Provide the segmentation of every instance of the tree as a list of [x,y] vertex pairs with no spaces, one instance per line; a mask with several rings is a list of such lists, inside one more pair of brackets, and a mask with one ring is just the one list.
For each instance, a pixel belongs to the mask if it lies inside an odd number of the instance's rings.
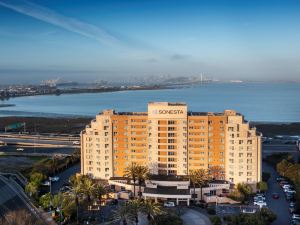
[[290,162],[289,162],[285,159],[283,160],[279,163],[276,165],[276,168],[279,174],[283,176],[286,176],[286,173],[291,165]]
[[142,208],[142,202],[140,200],[136,199],[134,200],[132,200],[128,202],[128,206],[131,211],[132,216],[136,219],[135,220],[136,225],[138,225],[139,220],[138,219],[138,215]]
[[39,189],[39,185],[35,182],[29,182],[25,187],[25,192],[29,194],[30,196],[37,197],[38,189]]
[[52,157],[50,168],[51,166],[52,175],[55,175],[56,171],[57,172],[59,164],[59,161],[57,157],[53,156],[53,159]]
[[195,189],[196,185],[199,185],[201,192],[200,197],[202,201],[202,190],[204,185],[208,183],[209,177],[207,171],[203,169],[198,169],[196,170],[191,170],[189,174],[190,182],[192,183],[194,190],[194,203],[195,201]]
[[244,197],[244,199],[248,200],[249,196],[253,193],[252,187],[248,184],[243,183],[239,183],[238,185],[237,183],[237,189]]
[[106,194],[106,189],[103,184],[103,183],[99,181],[99,182],[96,183],[94,188],[94,192],[93,195],[97,198],[98,198],[100,202],[100,206],[101,208],[102,196]]
[[134,219],[132,214],[132,210],[130,209],[128,205],[118,205],[116,209],[116,210],[113,211],[112,217],[113,221],[111,222],[116,222],[120,221],[120,224],[127,225],[131,223]]
[[189,178],[191,183],[192,183],[194,192],[193,196],[194,202],[195,204],[195,197],[196,199],[195,194],[196,196],[195,191],[196,187],[197,179],[196,171],[195,170],[191,170],[189,174]]
[[141,199],[141,187],[143,182],[147,179],[149,175],[149,171],[148,167],[141,165],[137,165],[136,168],[136,175],[139,187],[139,199]]
[[131,163],[131,165],[125,168],[124,175],[124,177],[128,178],[128,179],[133,181],[133,191],[134,199],[136,195],[135,194],[135,189],[137,178],[137,164],[135,163]]
[[49,207],[50,206],[51,196],[50,192],[47,193],[41,196],[39,200],[39,204],[45,209]]
[[224,179],[224,171],[222,167],[218,166],[213,166],[209,168],[209,174],[213,180],[220,180]]
[[70,178],[70,186],[71,184],[70,193],[71,195],[75,201],[76,208],[76,212],[77,224],[79,224],[79,199],[82,194],[82,178],[81,176],[77,177],[78,176],[74,175]]
[[81,187],[82,193],[86,196],[89,203],[91,202],[91,196],[94,194],[95,186],[94,182],[88,177],[87,176],[83,176],[81,180]]
[[156,217],[161,214],[163,212],[159,204],[154,202],[155,201],[150,200],[146,200],[143,205],[142,210],[147,216],[147,218],[150,224],[155,224],[156,220]]
[[266,182],[262,181],[261,181],[257,183],[257,188],[259,191],[260,192],[266,192],[268,190],[268,186]]
[[1,221],[2,223],[0,224],[5,225],[42,225],[42,222],[33,217],[30,213],[23,209],[19,209],[21,210],[12,211],[12,210],[8,212],[4,215],[5,221]]
[[30,177],[30,182],[34,182],[35,183],[39,186],[45,178],[45,175],[41,173],[37,172],[35,172],[31,174]]

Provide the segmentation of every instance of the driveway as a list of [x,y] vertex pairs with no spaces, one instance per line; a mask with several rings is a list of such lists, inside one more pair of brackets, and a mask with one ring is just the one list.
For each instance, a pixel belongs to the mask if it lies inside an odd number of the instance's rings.
[[209,218],[208,217],[204,215],[199,212],[192,209],[187,209],[185,213],[181,217],[181,218],[183,221],[183,225],[212,225]]
[[[289,205],[288,201],[285,198],[284,192],[282,190],[280,186],[276,181],[276,179],[279,175],[278,174],[272,166],[264,162],[263,163],[263,171],[271,174],[271,176],[268,182],[268,191],[266,195],[266,199],[268,207],[271,210],[277,215],[277,219],[271,224],[274,225],[280,225],[291,224],[291,215],[289,212],[289,208],[288,210]],[[276,200],[275,201],[272,197],[272,193],[274,193],[274,192],[278,193],[280,196],[280,198]]]

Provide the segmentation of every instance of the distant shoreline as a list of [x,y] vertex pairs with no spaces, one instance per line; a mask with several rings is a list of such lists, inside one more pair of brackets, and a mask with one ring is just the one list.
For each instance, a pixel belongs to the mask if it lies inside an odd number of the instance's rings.
[[[26,122],[26,131],[29,132],[50,133],[78,134],[86,127],[94,117],[71,116],[69,117],[25,117],[9,116],[4,117],[0,117],[0,132],[4,132],[4,127],[10,124],[21,122]],[[258,132],[262,132],[264,136],[272,137],[276,135],[300,135],[300,122],[254,122],[250,122],[250,125],[256,127]],[[23,131],[22,129],[19,131]]]
[[13,104],[0,104],[0,108],[9,107],[13,107],[17,105]]
[[[12,98],[25,97],[35,96],[39,96],[58,95],[56,96],[67,94],[76,94],[97,93],[103,93],[114,92],[129,91],[150,90],[158,90],[171,89],[178,88],[178,86],[164,85],[153,85],[151,86],[134,86],[122,87],[124,86],[118,87],[113,87],[93,88],[84,88],[64,89],[56,89],[55,91],[44,93],[25,93],[10,95],[0,96],[0,100],[8,100]],[[1,108],[1,103],[0,106]]]

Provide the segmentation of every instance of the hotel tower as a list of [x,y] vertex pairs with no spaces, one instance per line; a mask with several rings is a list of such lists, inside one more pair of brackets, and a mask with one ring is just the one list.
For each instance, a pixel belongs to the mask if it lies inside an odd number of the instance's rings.
[[223,179],[233,183],[255,183],[261,181],[261,135],[257,133],[255,128],[251,128],[243,116],[232,110],[226,110],[222,113],[214,113],[194,112],[188,111],[186,103],[152,102],[148,105],[148,112],[116,112],[112,110],[105,110],[96,116],[81,134],[81,173],[90,175],[95,178],[108,180],[113,177],[122,177],[126,167],[133,162],[148,166],[152,174],[165,175],[188,175],[190,170],[207,169],[214,167],[222,168],[223,174]]

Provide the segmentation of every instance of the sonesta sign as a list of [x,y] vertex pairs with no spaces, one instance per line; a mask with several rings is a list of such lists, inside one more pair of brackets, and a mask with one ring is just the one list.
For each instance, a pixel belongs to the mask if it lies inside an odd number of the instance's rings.
[[178,110],[176,109],[174,110],[153,110],[153,114],[178,114],[176,115],[180,114],[184,114],[184,111],[179,109]]

